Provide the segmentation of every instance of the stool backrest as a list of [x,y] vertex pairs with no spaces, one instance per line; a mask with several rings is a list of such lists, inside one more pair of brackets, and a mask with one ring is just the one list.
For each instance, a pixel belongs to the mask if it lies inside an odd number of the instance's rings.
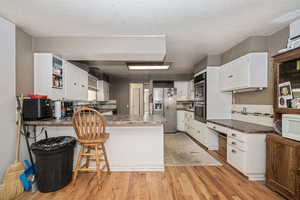
[[73,114],[72,123],[76,133],[78,139],[85,140],[91,140],[99,138],[101,135],[105,133],[105,120],[104,116],[94,109],[86,107],[78,110]]

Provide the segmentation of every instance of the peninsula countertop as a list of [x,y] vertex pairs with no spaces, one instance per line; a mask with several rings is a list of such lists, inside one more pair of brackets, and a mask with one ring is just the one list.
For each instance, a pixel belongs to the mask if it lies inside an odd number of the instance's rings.
[[[161,115],[155,115],[145,114],[144,116],[124,115],[108,115],[104,116],[106,120],[106,126],[155,126],[159,126],[163,124],[165,120],[163,116]],[[72,118],[64,118],[59,120],[55,119],[51,119],[34,121],[26,121],[25,120],[24,125],[29,126],[72,126]]]
[[273,133],[274,131],[274,129],[272,127],[260,125],[258,124],[250,123],[237,120],[227,119],[212,119],[206,121],[208,122],[222,126],[229,128],[246,133],[262,133],[260,134]]

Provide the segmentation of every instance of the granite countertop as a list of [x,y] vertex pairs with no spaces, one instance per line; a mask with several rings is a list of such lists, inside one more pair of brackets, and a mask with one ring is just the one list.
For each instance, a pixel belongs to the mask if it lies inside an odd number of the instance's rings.
[[207,120],[207,122],[213,123],[219,125],[229,128],[246,133],[263,133],[261,134],[269,133],[273,133],[274,131],[273,127],[265,126],[257,124],[245,122],[237,120],[227,119],[214,119],[210,120]]
[[177,108],[177,110],[187,111],[190,112],[194,112],[194,109],[181,108]]
[[[164,119],[162,115],[147,115],[149,114],[142,116],[122,115],[108,115],[104,116],[106,120],[106,126],[155,126],[159,126],[163,124],[165,119]],[[24,125],[31,126],[72,126],[72,119],[70,118],[64,118],[59,120],[53,119],[34,121],[26,121],[25,120]]]

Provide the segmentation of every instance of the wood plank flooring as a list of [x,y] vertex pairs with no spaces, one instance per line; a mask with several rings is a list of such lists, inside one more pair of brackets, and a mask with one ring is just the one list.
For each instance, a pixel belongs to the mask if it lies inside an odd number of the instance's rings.
[[60,191],[51,193],[25,193],[17,200],[64,200],[68,199],[77,200],[162,200],[281,200],[282,198],[270,190],[262,184],[249,181],[227,165],[222,166],[196,166],[166,167],[165,172],[113,172],[106,180],[101,191],[97,191],[96,176],[92,173],[80,174],[75,188],[70,185]]

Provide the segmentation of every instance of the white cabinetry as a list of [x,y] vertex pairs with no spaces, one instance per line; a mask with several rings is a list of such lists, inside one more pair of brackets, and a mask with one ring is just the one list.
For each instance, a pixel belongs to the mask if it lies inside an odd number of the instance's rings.
[[189,81],[175,81],[174,84],[174,86],[177,90],[177,100],[185,100],[189,99],[188,93],[189,87]]
[[266,144],[265,140],[266,136],[265,134],[244,133],[239,131],[211,123],[207,123],[207,125],[210,129],[211,134],[215,136],[219,132],[223,133],[227,135],[227,162],[246,176],[251,180],[257,181],[258,180],[265,180],[266,156]]
[[257,53],[250,53],[237,59],[230,62],[222,66],[220,73],[220,86],[222,91],[247,91],[256,90],[262,88],[266,88],[268,83],[268,54],[265,52],[259,52]]
[[208,66],[206,71],[207,73],[207,119],[229,119],[231,118],[232,98],[232,94],[230,93],[225,93],[221,91],[219,86],[220,80],[220,72],[222,71],[222,67],[216,67]]
[[176,81],[174,82],[174,86],[177,90],[177,100],[181,101],[182,100],[193,100],[194,98],[194,87],[193,80],[189,81]]
[[184,124],[186,132],[190,134],[192,133],[192,123],[194,119],[194,113],[192,112],[185,111],[184,114],[185,115],[184,120],[185,118],[184,122],[185,126]]
[[66,84],[65,91],[65,98],[71,100],[88,100],[88,72],[85,71],[81,69],[69,62],[65,61],[64,63],[65,69],[65,80]]
[[190,80],[188,86],[188,99],[193,100],[194,100],[194,80]]
[[103,80],[99,80],[98,82],[97,80],[97,101],[108,101],[109,99],[109,83]]
[[185,128],[185,112],[187,111],[179,110],[177,112],[177,130],[180,131],[186,131]]
[[34,56],[34,93],[36,94],[43,95],[47,95],[49,99],[58,100],[64,98],[65,92],[64,88],[65,84],[63,78],[65,72],[64,71],[63,60],[49,53],[35,53]]

